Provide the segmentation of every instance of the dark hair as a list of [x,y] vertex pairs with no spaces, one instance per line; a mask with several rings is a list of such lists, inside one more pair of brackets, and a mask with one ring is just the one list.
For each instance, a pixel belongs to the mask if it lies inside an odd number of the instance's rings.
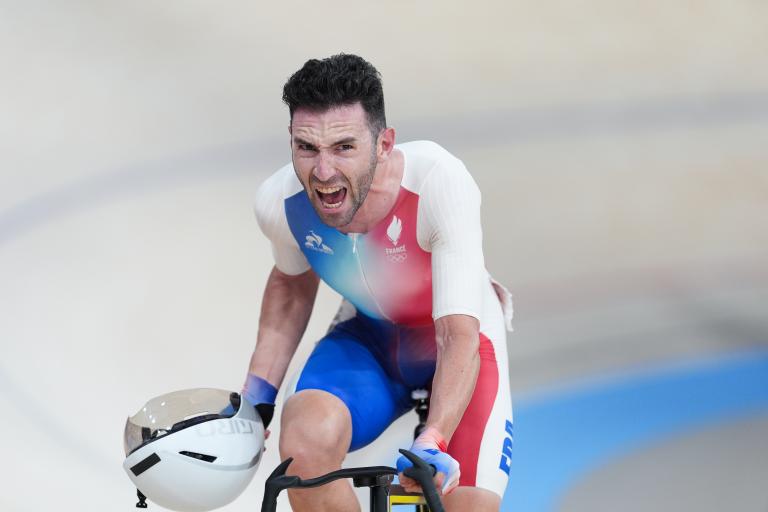
[[374,137],[386,126],[383,92],[381,76],[374,66],[359,56],[341,53],[321,60],[313,59],[309,60],[287,80],[283,90],[283,101],[288,105],[291,118],[296,110],[300,108],[323,111],[336,106],[349,105],[360,102],[368,118],[369,127]]

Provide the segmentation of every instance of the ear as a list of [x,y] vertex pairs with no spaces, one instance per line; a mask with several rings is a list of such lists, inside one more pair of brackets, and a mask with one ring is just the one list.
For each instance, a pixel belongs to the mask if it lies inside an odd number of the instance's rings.
[[388,127],[380,132],[377,142],[377,154],[379,161],[387,160],[394,148],[395,142],[395,132],[394,128]]

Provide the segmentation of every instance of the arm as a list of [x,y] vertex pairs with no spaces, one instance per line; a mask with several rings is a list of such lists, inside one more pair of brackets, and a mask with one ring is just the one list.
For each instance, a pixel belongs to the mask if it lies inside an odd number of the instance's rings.
[[[471,399],[479,373],[479,324],[476,318],[465,315],[457,314],[442,317],[435,320],[437,349],[437,361],[436,370],[432,383],[432,393],[430,401],[430,409],[425,429],[414,442],[411,450],[435,467],[437,473],[434,479],[436,488],[443,494],[448,494],[458,485],[460,475],[459,464],[447,454],[447,444],[458,426]],[[400,481],[407,492],[419,492],[421,488],[417,482],[401,474]],[[398,461],[398,470],[402,471],[409,465],[402,456]]]
[[309,320],[319,285],[319,279],[312,269],[295,276],[286,274],[274,267],[268,279],[263,298],[256,346],[250,361],[249,372],[265,380],[277,388],[281,385],[291,359],[305,330]]
[[[483,289],[488,279],[483,256],[479,190],[462,163],[442,150],[442,155],[422,186],[419,207],[420,219],[417,232],[421,246],[430,248],[432,255],[433,316],[435,322],[437,351],[436,370],[432,383],[432,394],[426,428],[413,443],[415,453],[437,468],[435,482],[445,495],[458,485],[460,473],[459,463],[447,453],[447,445],[456,430],[471,399],[479,373],[479,322],[483,299]],[[400,478],[406,490],[419,490],[413,480]],[[402,459],[397,462],[400,470]]]
[[266,427],[271,420],[278,388],[283,380],[290,361],[306,328],[316,295],[319,281],[293,238],[286,219],[284,207],[284,192],[286,181],[295,180],[292,168],[286,166],[266,180],[258,189],[254,209],[260,228],[270,241],[275,264],[266,284],[263,298],[256,345],[250,361],[249,368],[242,394],[250,403],[256,406]]
[[452,156],[443,156],[438,167],[431,172],[422,189],[422,238],[429,243],[432,254],[433,314],[435,321],[437,352],[437,365],[432,384],[432,393],[427,427],[433,427],[446,444],[451,439],[470,401],[479,372],[479,321],[483,300],[483,290],[488,280],[484,264],[480,210],[481,200],[479,189],[462,163]]
[[435,428],[445,439],[446,443],[450,440],[460,421],[471,399],[479,372],[480,365],[479,354],[479,324],[476,318],[464,315],[450,315],[436,319],[437,363],[436,370],[433,380],[429,415],[425,426]]

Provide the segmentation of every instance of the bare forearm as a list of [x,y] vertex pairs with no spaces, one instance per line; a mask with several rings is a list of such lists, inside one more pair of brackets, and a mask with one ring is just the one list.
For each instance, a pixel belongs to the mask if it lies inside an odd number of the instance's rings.
[[426,425],[436,428],[448,441],[452,437],[472,397],[479,372],[480,363],[478,351],[479,343],[478,324],[475,318],[462,315],[451,315],[436,320],[437,356],[437,366],[432,385],[432,395],[430,401],[430,411]]
[[250,361],[249,372],[266,380],[278,388],[283,380],[291,359],[305,330],[311,314],[320,279],[311,270],[298,276],[289,276],[273,268],[266,285],[261,310],[256,346]]

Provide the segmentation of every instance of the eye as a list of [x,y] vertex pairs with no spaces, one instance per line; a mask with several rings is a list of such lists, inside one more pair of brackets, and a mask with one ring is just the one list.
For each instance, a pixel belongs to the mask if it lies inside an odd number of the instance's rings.
[[315,151],[315,147],[313,145],[305,143],[299,143],[297,146],[300,151]]
[[342,151],[348,151],[354,149],[354,146],[350,144],[343,144],[339,146],[339,150]]

